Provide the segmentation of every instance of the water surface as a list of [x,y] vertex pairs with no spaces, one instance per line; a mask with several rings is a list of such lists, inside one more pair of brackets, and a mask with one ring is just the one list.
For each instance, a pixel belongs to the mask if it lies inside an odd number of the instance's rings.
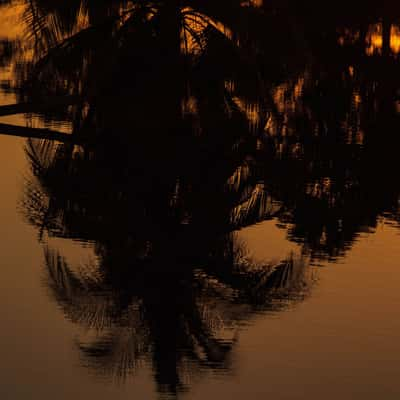
[[0,394],[4,399],[61,398],[213,398],[339,399],[398,399],[400,392],[398,373],[400,323],[397,317],[400,302],[399,193],[398,170],[400,11],[392,2],[367,3],[363,9],[343,3],[321,6],[311,0],[300,6],[297,2],[221,1],[217,5],[187,1],[134,2],[114,1],[100,4],[83,1],[47,3],[39,0],[0,3],[0,181],[2,186],[0,244],[2,259],[0,312],[2,317],[0,377]]

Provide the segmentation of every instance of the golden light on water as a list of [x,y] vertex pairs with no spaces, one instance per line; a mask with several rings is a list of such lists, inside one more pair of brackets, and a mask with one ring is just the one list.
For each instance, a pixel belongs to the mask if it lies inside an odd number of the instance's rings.
[[[383,398],[400,388],[397,380],[400,322],[396,317],[400,301],[399,282],[400,185],[396,176],[400,103],[400,26],[391,14],[386,21],[366,8],[339,9],[340,16],[328,15],[326,2],[314,10],[292,1],[245,0],[221,2],[149,1],[67,2],[0,0],[1,4],[12,1],[17,5],[0,5],[0,107],[0,174],[2,186],[0,245],[3,268],[0,289],[6,301],[1,301],[4,376],[0,383],[10,394],[0,398],[18,398],[20,388],[42,399],[88,397],[100,400],[111,398],[199,398],[240,400],[247,395],[255,400],[277,396],[335,400],[345,393],[366,395],[365,400]],[[74,134],[64,142],[34,136],[46,130]],[[11,137],[14,129],[31,139]],[[355,22],[344,17],[355,11]]]
[[383,28],[381,23],[379,23],[371,25],[368,31],[366,39],[367,46],[366,51],[367,55],[381,54],[383,45]]
[[390,46],[392,52],[396,54],[400,53],[400,26],[398,25],[392,25],[391,29]]
[[[365,51],[368,56],[378,55],[382,55],[385,46],[386,48],[385,52],[389,49],[391,54],[396,55],[400,53],[400,24],[394,24],[390,25],[390,36],[389,43],[385,45],[384,40],[384,29],[383,24],[380,22],[369,25],[364,38],[359,30],[355,31],[346,28],[339,31],[340,33],[338,40],[339,45],[343,46],[348,45],[355,45],[358,41],[365,42]],[[350,69],[350,74],[353,74]]]
[[[383,27],[382,23],[378,23],[370,26],[367,34],[366,41],[367,46],[366,51],[367,55],[381,54],[383,49],[384,44],[383,33]],[[396,24],[392,24],[390,28],[390,51],[394,54],[400,54],[400,26]]]

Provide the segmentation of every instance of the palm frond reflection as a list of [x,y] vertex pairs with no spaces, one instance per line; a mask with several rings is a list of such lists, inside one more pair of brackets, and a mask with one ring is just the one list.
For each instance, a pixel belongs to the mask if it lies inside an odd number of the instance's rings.
[[[46,248],[45,257],[49,289],[69,320],[87,326],[86,335],[78,340],[77,345],[81,351],[84,364],[101,373],[109,374],[118,379],[124,379],[144,362],[152,362],[155,377],[161,391],[176,392],[184,389],[190,382],[189,377],[211,369],[230,370],[232,352],[241,326],[259,312],[278,311],[306,298],[315,280],[315,274],[305,266],[303,259],[293,256],[277,265],[255,265],[246,257],[242,246],[238,246],[233,253],[227,250],[221,260],[217,255],[211,257],[209,267],[176,271],[151,263],[143,266],[105,271],[103,264],[72,268],[66,262],[56,251]],[[212,265],[220,265],[225,262],[226,268],[215,269]],[[225,246],[232,248],[232,236]]]
[[[186,1],[111,1],[101,5],[77,1],[68,9],[36,0],[26,16],[34,55],[19,71],[16,93],[27,105],[40,98],[68,98],[55,110],[43,110],[42,118],[67,119],[72,125],[70,142],[29,139],[25,148],[32,175],[28,177],[22,208],[29,222],[38,228],[41,238],[52,237],[74,239],[94,244],[97,263],[79,267],[69,264],[57,250],[44,250],[49,288],[69,319],[88,328],[91,336],[78,342],[85,363],[122,379],[144,361],[151,361],[159,388],[174,393],[183,390],[191,375],[205,369],[230,369],[237,332],[243,323],[261,312],[279,312],[307,297],[316,279],[309,264],[343,257],[362,232],[372,232],[381,217],[398,222],[399,183],[390,175],[396,170],[399,118],[397,100],[400,83],[397,76],[398,61],[388,46],[387,30],[395,32],[395,21],[386,22],[379,28],[363,15],[349,14],[350,22],[318,8],[323,16],[318,20],[289,0],[285,4],[233,1],[208,2]],[[290,240],[301,245],[301,256],[288,256],[278,263],[254,261],[234,232],[269,219],[285,229]],[[292,20],[290,10],[297,10],[298,18]]]

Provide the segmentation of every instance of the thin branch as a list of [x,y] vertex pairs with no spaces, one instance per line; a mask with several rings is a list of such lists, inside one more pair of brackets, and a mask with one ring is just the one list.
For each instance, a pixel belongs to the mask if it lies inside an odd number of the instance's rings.
[[18,137],[31,138],[44,139],[56,141],[66,143],[71,143],[79,144],[80,141],[78,141],[75,135],[60,132],[42,128],[36,128],[24,127],[10,124],[0,123],[0,135],[14,136]]

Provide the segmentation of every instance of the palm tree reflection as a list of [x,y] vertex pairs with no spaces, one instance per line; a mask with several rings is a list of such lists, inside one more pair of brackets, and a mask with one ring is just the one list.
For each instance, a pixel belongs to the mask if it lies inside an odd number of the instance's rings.
[[[250,157],[259,156],[257,162],[252,162],[253,200],[258,202],[266,191],[283,204],[286,211],[280,214],[281,221],[290,226],[290,237],[305,244],[315,257],[338,257],[350,246],[360,231],[373,229],[381,213],[392,213],[396,206],[396,182],[389,178],[388,172],[394,169],[396,137],[388,133],[398,124],[394,105],[400,85],[396,77],[397,59],[392,57],[371,58],[366,46],[372,19],[357,8],[347,7],[345,18],[322,9],[311,0],[306,7],[297,7],[289,2],[285,5],[263,4],[263,9],[243,8],[237,3],[201,6],[182,2],[171,5],[182,21],[174,25],[174,36],[180,44],[174,45],[170,35],[162,33],[162,25],[153,25],[146,18],[134,27],[120,20],[123,7],[118,1],[104,8],[86,4],[79,9],[86,10],[90,23],[83,19],[80,27],[66,30],[62,9],[46,10],[37,3],[43,15],[52,14],[55,27],[51,31],[59,32],[37,56],[40,61],[31,71],[34,77],[21,93],[29,98],[43,92],[76,94],[82,101],[65,111],[73,121],[76,138],[97,140],[99,135],[114,137],[105,147],[127,145],[127,130],[156,138],[159,149],[152,148],[160,166],[170,162],[170,150],[177,146],[211,146],[216,153],[229,154],[235,138],[239,143],[248,123],[254,136]],[[235,168],[247,169],[242,160],[225,167],[221,163],[213,171],[220,171],[227,180]],[[146,1],[145,12],[154,13],[154,17],[171,21],[164,13],[163,2],[155,2],[151,12]],[[376,3],[368,2],[368,7],[390,24],[394,19],[389,10],[376,9]],[[304,45],[297,40],[296,45],[304,50],[303,60],[283,37],[303,37]],[[293,6],[296,10],[296,36],[290,32],[287,15]],[[238,15],[251,17],[251,29],[246,30]],[[186,129],[203,138],[197,142],[186,139]],[[141,141],[145,153],[155,141]],[[271,41],[270,25],[274,28],[279,41]],[[182,187],[186,181],[181,177],[170,186]],[[313,18],[307,9],[311,7],[321,18]],[[55,45],[67,34],[65,47]],[[268,15],[277,14],[281,28]],[[192,21],[198,13],[202,14],[198,24]],[[304,60],[317,59],[304,68]],[[124,26],[124,37],[116,34]],[[274,49],[274,59],[270,60],[270,48]],[[179,47],[181,51],[160,51]],[[381,139],[382,130],[387,131],[385,140]],[[255,151],[256,146],[263,146],[264,151]],[[201,154],[196,161],[205,161]],[[189,160],[181,158],[182,166]],[[385,146],[387,140],[394,146]]]
[[[259,264],[250,258],[233,231],[276,214],[280,209],[252,172],[250,155],[254,148],[254,137],[240,124],[222,139],[217,137],[186,135],[184,152],[176,144],[160,154],[145,138],[132,138],[123,146],[108,146],[107,153],[101,140],[87,147],[46,141],[28,140],[27,149],[33,175],[27,183],[23,209],[30,222],[38,227],[40,234],[94,242],[99,262],[81,267],[72,266],[56,251],[46,248],[45,255],[49,286],[68,318],[98,331],[95,339],[79,344],[87,364],[123,378],[150,354],[160,391],[177,392],[184,388],[185,377],[207,368],[228,370],[231,351],[238,327],[257,312],[281,310],[302,299],[308,294],[314,279],[303,258],[292,256],[278,264]],[[228,157],[221,160],[221,153]]]
[[[37,56],[28,70],[21,73],[22,78],[30,76],[20,91],[22,98],[32,101],[39,96],[70,95],[79,97],[77,104],[63,108],[63,117],[73,121],[73,141],[61,144],[45,140],[28,140],[26,151],[31,164],[32,176],[27,182],[23,206],[24,213],[43,238],[47,235],[94,242],[97,262],[82,266],[70,265],[58,250],[44,248],[49,288],[68,318],[93,330],[95,336],[78,342],[85,364],[123,379],[143,361],[151,360],[160,392],[176,393],[188,386],[190,376],[208,369],[229,369],[231,353],[240,325],[258,312],[281,310],[303,299],[310,291],[314,278],[302,256],[291,256],[279,263],[257,263],[249,257],[233,231],[275,215],[282,208],[269,194],[256,172],[255,163],[264,116],[255,125],[249,109],[265,94],[264,81],[250,55],[248,33],[241,28],[242,16],[248,12],[237,2],[210,3],[184,2],[136,2],[133,12],[120,2],[111,2],[105,9],[87,3],[88,27],[74,28],[62,9],[46,10],[36,0],[30,21],[36,34]],[[54,24],[49,32],[47,21],[44,26],[39,15],[52,15]],[[239,45],[235,35],[242,37]]]
[[[209,369],[229,369],[232,347],[235,343],[240,325],[259,311],[279,311],[291,302],[301,300],[307,295],[313,278],[307,271],[301,259],[292,258],[278,265],[261,265],[254,271],[248,265],[242,266],[240,257],[236,255],[236,265],[231,265],[229,272],[215,274],[212,268],[195,269],[189,265],[177,272],[171,264],[155,264],[153,260],[144,266],[126,267],[105,271],[103,265],[86,267],[74,272],[59,254],[47,248],[45,254],[49,285],[55,298],[62,307],[66,317],[89,328],[89,338],[78,342],[85,364],[101,372],[123,379],[143,362],[151,358],[156,381],[161,392],[175,393],[184,389],[189,382],[188,377]],[[228,260],[217,260],[230,264]]]
[[[372,230],[383,213],[398,220],[399,185],[392,175],[396,168],[399,120],[395,102],[400,85],[397,75],[398,60],[387,52],[387,41],[381,59],[367,51],[365,40],[371,21],[364,16],[349,12],[353,33],[336,14],[315,19],[302,9],[296,20],[296,40],[278,39],[271,46],[271,26],[281,30],[269,15],[272,5],[264,3],[263,8],[244,7],[242,2],[149,1],[135,2],[112,1],[102,5],[76,2],[68,9],[36,0],[26,11],[36,49],[33,59],[19,71],[22,84],[17,92],[21,99],[32,102],[44,96],[70,96],[77,100],[44,115],[70,120],[73,128],[70,143],[29,140],[26,148],[33,175],[27,182],[23,208],[28,220],[38,228],[41,237],[47,235],[93,242],[98,261],[82,267],[69,264],[59,251],[46,247],[45,256],[49,287],[67,317],[96,331],[95,337],[78,343],[87,364],[122,378],[150,356],[160,390],[175,393],[185,388],[186,376],[208,368],[228,369],[238,326],[259,311],[278,311],[306,297],[314,280],[305,257],[290,257],[277,264],[254,262],[233,232],[260,221],[273,217],[288,229],[290,239],[302,243],[304,251],[313,261],[341,257],[361,232]],[[289,26],[282,4],[274,15]],[[305,51],[291,51],[293,44]],[[266,49],[275,49],[274,58]]]

